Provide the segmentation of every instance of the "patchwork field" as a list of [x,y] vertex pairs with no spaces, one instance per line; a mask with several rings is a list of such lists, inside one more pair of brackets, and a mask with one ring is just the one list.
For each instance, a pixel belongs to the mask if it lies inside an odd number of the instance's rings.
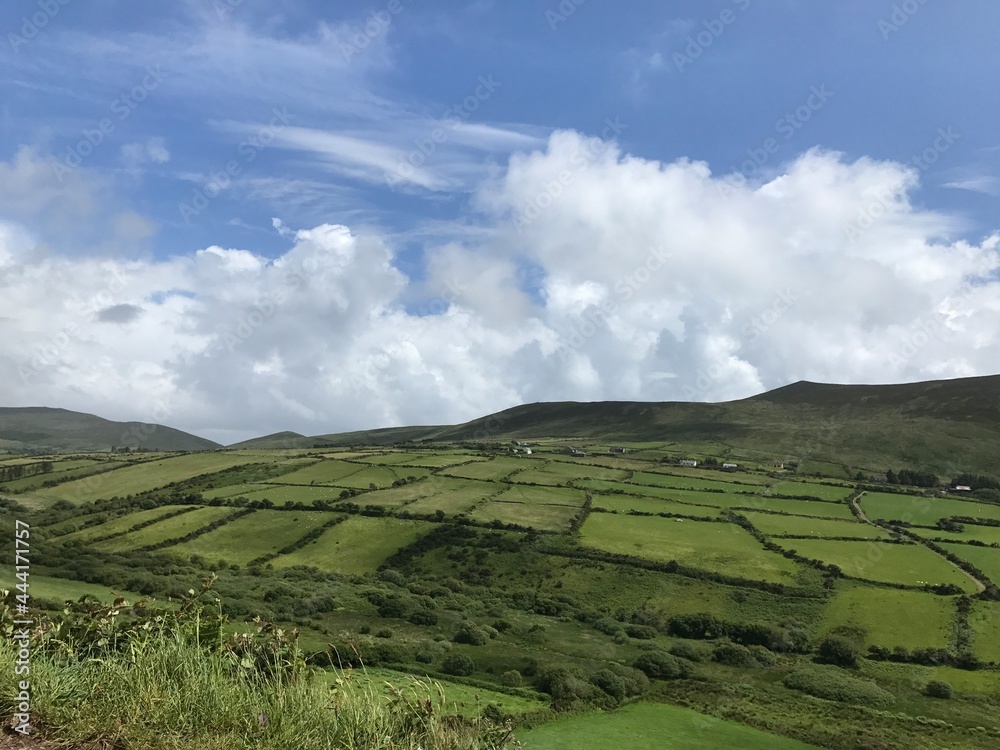
[[627,495],[594,494],[592,498],[592,507],[620,513],[627,513],[632,510],[642,513],[667,513],[699,517],[716,517],[721,511],[718,507],[690,505],[666,499],[647,497],[638,497]]
[[565,484],[571,481],[585,478],[612,481],[617,481],[626,478],[630,472],[623,470],[571,463],[557,460],[547,461],[543,466],[529,468],[519,472],[514,476],[514,481],[521,483],[533,483],[551,485]]
[[966,541],[980,541],[988,545],[1000,545],[1000,527],[966,524],[963,532],[956,532],[916,527],[910,527],[910,532],[927,539],[959,542]]
[[839,487],[821,484],[793,481],[783,481],[771,487],[770,492],[774,494],[791,495],[802,495],[816,497],[820,499],[834,502],[844,500],[852,494],[853,490],[849,487]]
[[646,471],[636,471],[628,484],[648,485],[681,489],[704,490],[720,490],[726,492],[735,492],[741,490],[750,490],[755,489],[748,485],[741,485],[723,481],[718,481],[697,477],[688,477],[665,473]]
[[933,526],[938,519],[956,516],[962,516],[980,519],[1000,520],[1000,505],[992,505],[947,497],[926,497],[899,495],[887,493],[870,492],[861,497],[860,504],[867,515],[872,519],[901,520],[916,524]]
[[971,563],[980,570],[994,583],[1000,582],[1000,549],[980,547],[971,545],[950,543],[940,543],[940,546]]
[[58,541],[62,542],[73,541],[86,541],[116,533],[126,531],[136,525],[172,514],[189,507],[197,508],[199,506],[164,506],[147,510],[139,511],[119,517],[98,525],[92,526],[60,536]]
[[595,713],[561,719],[519,734],[526,750],[600,750],[623,747],[623,738],[627,738],[628,750],[718,750],[722,748],[741,748],[747,750],[807,750],[813,746],[675,706],[657,703],[637,703],[611,713]]
[[336,513],[317,511],[294,511],[258,510],[249,515],[239,518],[193,540],[170,548],[171,553],[186,555],[199,555],[211,561],[225,560],[230,563],[245,564],[258,557],[274,553],[298,540],[306,534],[337,517]]
[[970,579],[943,558],[919,544],[892,544],[888,543],[803,539],[781,540],[782,547],[796,550],[800,555],[839,566],[846,575],[881,582],[917,585],[952,583],[971,593],[976,590]]
[[562,532],[568,529],[573,519],[579,512],[578,508],[568,505],[547,504],[491,500],[477,506],[469,515],[471,519],[484,523],[496,521],[506,524],[514,524],[544,531]]
[[751,512],[744,511],[740,514],[746,516],[754,526],[766,535],[773,536],[791,535],[798,536],[831,537],[850,537],[862,539],[881,539],[890,538],[890,534],[885,530],[857,520],[840,520]]
[[134,549],[184,536],[235,512],[235,508],[221,507],[202,507],[192,511],[159,521],[147,527],[107,541],[94,544],[96,549],[115,551]]
[[369,489],[373,484],[377,488],[388,488],[398,479],[420,478],[428,476],[431,470],[425,468],[404,466],[393,467],[372,465],[364,468],[359,472],[347,475],[330,483],[342,488]]
[[[955,599],[924,592],[878,588],[861,585],[854,585],[839,591],[829,602],[822,617],[820,628],[823,635],[839,627],[859,628],[865,632],[864,645],[901,646],[909,649],[929,647],[945,648],[949,645],[955,613]],[[920,616],[914,617],[916,611]]]
[[974,633],[973,652],[979,658],[989,662],[1000,663],[1000,602],[973,601],[969,619],[969,623]]
[[484,499],[503,490],[495,483],[456,479],[435,476],[413,486],[427,485],[423,488],[424,495],[405,507],[408,512],[417,514],[434,513],[439,510],[449,516],[468,511]]
[[284,568],[298,565],[311,566],[324,570],[345,574],[359,574],[373,572],[383,561],[401,548],[410,544],[433,529],[433,524],[427,522],[357,516],[352,516],[345,521],[325,531],[318,539],[291,553],[277,557],[271,563],[276,568]]
[[498,457],[494,459],[445,469],[443,473],[451,476],[474,479],[487,480],[499,480],[517,471],[538,468],[541,464],[539,459]]
[[[200,475],[254,462],[260,461],[232,453],[216,452],[206,452],[183,455],[131,465],[108,472],[70,481],[52,488],[44,488],[34,492],[35,496],[53,499],[64,499],[77,503],[103,498],[120,497],[136,494]],[[280,456],[274,456],[274,460],[279,460]]]
[[642,517],[602,514],[591,514],[583,525],[581,543],[604,551],[662,561],[675,560],[679,563],[724,574],[775,582],[794,583],[798,566],[792,561],[763,549],[758,541],[743,529],[733,524],[652,517]]
[[366,464],[352,463],[335,459],[324,459],[301,469],[271,480],[275,483],[308,485],[313,484],[321,484],[330,485],[351,475],[360,472],[369,468]]

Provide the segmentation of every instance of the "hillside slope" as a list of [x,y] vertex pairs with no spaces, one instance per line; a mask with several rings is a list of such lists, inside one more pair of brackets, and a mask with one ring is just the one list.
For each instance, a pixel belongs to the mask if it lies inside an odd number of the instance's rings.
[[497,440],[549,437],[581,438],[606,441],[706,442],[716,444],[718,452],[734,457],[788,459],[817,458],[866,469],[918,467],[948,475],[965,470],[1000,475],[1000,376],[981,377],[896,385],[829,385],[802,381],[743,400],[722,403],[642,402],[564,402],[525,404],[455,426],[393,428],[321,436],[326,443],[341,445],[364,442],[379,444],[414,441]]
[[0,450],[13,452],[38,453],[71,450],[108,450],[113,446],[126,446],[163,451],[194,451],[218,449],[220,445],[209,440],[166,426],[136,422],[114,422],[89,414],[60,409],[42,407],[0,408]]

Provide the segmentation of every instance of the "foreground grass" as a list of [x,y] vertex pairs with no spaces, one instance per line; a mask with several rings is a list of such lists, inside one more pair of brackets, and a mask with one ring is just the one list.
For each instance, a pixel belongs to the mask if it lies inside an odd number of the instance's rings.
[[[379,690],[370,682],[343,674],[331,685],[315,673],[265,676],[251,664],[227,651],[207,651],[189,637],[175,633],[143,641],[130,639],[123,648],[91,659],[64,654],[37,654],[32,661],[32,723],[42,737],[73,747],[157,750],[241,750],[248,748],[279,750],[362,748],[369,750],[478,750],[497,750],[516,747],[508,729],[482,719],[447,716],[438,702],[414,700],[413,693],[436,695],[440,692],[430,685],[420,685],[420,691]],[[6,639],[0,647],[0,708],[6,718],[13,714],[12,696],[16,696],[13,646]]]

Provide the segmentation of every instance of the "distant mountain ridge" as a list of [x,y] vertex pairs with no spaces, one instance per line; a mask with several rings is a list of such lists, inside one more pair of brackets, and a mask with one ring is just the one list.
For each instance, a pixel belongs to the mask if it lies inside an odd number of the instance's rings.
[[126,447],[162,451],[201,451],[221,448],[221,444],[169,427],[150,423],[110,421],[94,415],[62,409],[43,407],[0,407],[0,450],[21,453],[43,453],[47,452],[109,450],[113,447]]
[[[686,445],[705,444],[705,450],[735,458],[791,460],[813,458],[874,471],[905,468],[929,470],[945,475],[968,471],[1000,476],[1000,375],[893,385],[839,385],[800,381],[746,399],[720,403],[682,402],[545,402],[520,405],[458,425],[408,426],[306,436],[293,432],[281,432],[234,444],[228,448],[283,449],[464,441],[500,441],[546,437],[611,442],[674,442]],[[221,448],[218,444],[168,427],[115,422],[61,409],[0,409],[0,450],[18,451],[107,449],[112,445],[128,444],[123,436],[143,434],[142,447],[158,450],[207,450]]]

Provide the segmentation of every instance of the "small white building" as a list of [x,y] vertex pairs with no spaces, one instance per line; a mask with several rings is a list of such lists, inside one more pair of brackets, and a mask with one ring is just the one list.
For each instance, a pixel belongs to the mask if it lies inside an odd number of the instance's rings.
[[693,467],[697,467],[698,463],[696,460],[690,459],[681,459],[677,462],[680,466]]
[[723,463],[722,465],[722,469],[727,470],[736,470],[738,467],[738,465],[734,463]]

